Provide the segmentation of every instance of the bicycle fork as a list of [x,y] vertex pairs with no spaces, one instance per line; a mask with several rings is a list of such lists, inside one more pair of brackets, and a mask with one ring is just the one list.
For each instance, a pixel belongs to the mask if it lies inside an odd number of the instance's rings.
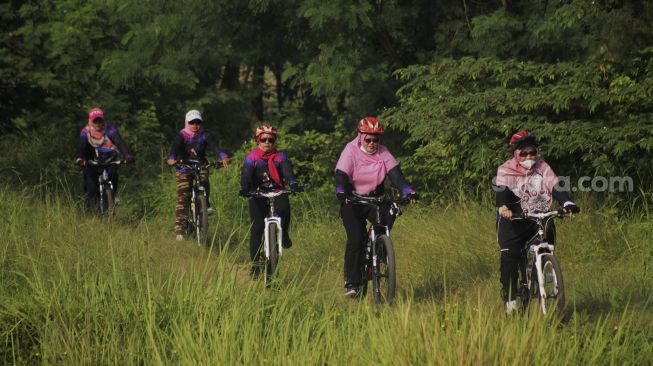
[[270,257],[270,253],[272,249],[270,246],[273,238],[270,235],[270,227],[275,224],[277,228],[276,232],[277,236],[277,243],[279,255],[281,255],[283,249],[282,244],[282,237],[281,218],[274,216],[272,217],[266,217],[264,221],[264,245],[265,255],[266,259]]
[[[529,249],[533,254],[535,258],[535,269],[537,277],[539,297],[542,310],[543,314],[546,314],[547,310],[546,307],[546,299],[547,295],[545,288],[545,280],[542,267],[542,258],[546,255],[553,255],[554,246],[544,242],[537,245],[531,245]],[[548,250],[548,253],[539,253],[543,249]],[[532,278],[528,281],[531,282]],[[530,282],[529,285],[530,288]]]

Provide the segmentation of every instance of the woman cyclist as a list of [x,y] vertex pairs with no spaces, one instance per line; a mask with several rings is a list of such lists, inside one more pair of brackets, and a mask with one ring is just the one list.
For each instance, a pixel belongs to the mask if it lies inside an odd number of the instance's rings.
[[[209,136],[203,129],[203,121],[201,113],[197,110],[191,110],[186,113],[185,120],[185,127],[177,133],[174,140],[166,162],[169,166],[173,166],[180,160],[184,161],[193,160],[203,163],[207,163],[207,150],[212,151],[225,167],[229,164],[229,158],[227,154],[219,149]],[[182,167],[178,167],[175,174],[176,178],[176,183],[177,197],[175,211],[175,226],[176,240],[180,241],[184,239],[184,234],[186,230],[188,207],[190,203],[191,188],[190,175],[188,171]],[[208,214],[213,214],[213,209],[210,204],[210,196],[209,171],[207,166],[200,171],[199,179],[205,187],[208,207]]]
[[[502,297],[505,304],[505,313],[512,313],[516,308],[516,298],[518,291],[518,281],[519,267],[523,260],[525,246],[528,240],[536,234],[537,228],[536,224],[529,220],[510,220],[514,216],[518,216],[524,213],[533,213],[546,212],[550,210],[553,198],[564,208],[564,210],[573,214],[580,212],[580,208],[572,202],[567,191],[558,185],[558,178],[549,165],[538,155],[538,145],[534,134],[528,131],[520,131],[512,135],[509,144],[514,156],[498,167],[496,182],[497,232],[500,249],[500,279],[502,286]],[[547,225],[546,235],[548,243],[553,244],[555,239],[555,228],[552,221]]]
[[[89,111],[88,118],[88,123],[81,131],[79,137],[75,163],[84,169],[84,177],[85,199],[86,209],[90,211],[98,194],[98,178],[104,168],[86,163],[90,160],[101,162],[109,162],[115,160],[119,152],[123,157],[124,163],[128,164],[134,161],[133,155],[127,144],[120,135],[116,127],[105,122],[103,109],[98,108],[94,108]],[[118,186],[118,174],[116,165],[111,165],[107,167],[109,175],[109,179],[112,183],[115,191],[117,192]]]
[[[270,209],[267,199],[250,197],[250,194],[256,191],[271,191],[284,189],[284,183],[288,185],[293,192],[301,192],[302,188],[295,179],[290,161],[284,153],[276,150],[278,136],[275,128],[268,125],[263,125],[256,129],[255,136],[257,147],[246,156],[242,169],[240,196],[248,197],[249,211],[252,224],[250,236],[250,256],[253,264],[251,271],[252,277],[256,277],[260,274],[263,267],[261,248],[262,237],[264,230],[264,220]],[[293,245],[289,235],[289,227],[291,218],[289,201],[287,196],[283,195],[276,198],[275,205],[276,212],[282,220],[282,246],[287,249]]]
[[[409,197],[412,205],[418,196],[406,180],[396,160],[386,147],[380,144],[380,138],[384,131],[378,120],[373,117],[365,117],[358,123],[358,135],[346,145],[340,156],[335,169],[336,195],[341,203],[341,217],[347,235],[347,239],[344,262],[345,297],[353,297],[357,296],[361,280],[360,264],[363,244],[366,239],[366,220],[373,220],[375,212],[370,206],[356,205],[349,202],[348,197],[354,192],[359,195],[377,197],[384,195],[384,181],[387,175],[394,186],[398,188],[403,197]],[[381,217],[382,223],[391,227],[395,218],[389,214],[390,205],[381,205]]]

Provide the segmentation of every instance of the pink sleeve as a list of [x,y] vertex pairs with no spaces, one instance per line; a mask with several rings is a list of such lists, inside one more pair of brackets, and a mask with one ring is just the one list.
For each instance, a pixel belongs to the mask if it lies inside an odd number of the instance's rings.
[[340,170],[345,173],[351,177],[353,173],[353,161],[349,145],[347,145],[341,154],[338,161],[335,169]]
[[383,158],[384,163],[387,173],[395,167],[399,165],[396,159],[395,158],[389,151],[385,146],[381,146],[379,150],[379,152]]

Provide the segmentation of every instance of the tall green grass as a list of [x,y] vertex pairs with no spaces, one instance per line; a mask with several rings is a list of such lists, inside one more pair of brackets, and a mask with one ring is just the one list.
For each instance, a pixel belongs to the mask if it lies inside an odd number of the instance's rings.
[[502,364],[650,364],[653,360],[653,257],[652,222],[639,219],[618,219],[609,213],[586,210],[581,216],[558,225],[558,251],[569,294],[570,314],[565,320],[537,316],[505,318],[499,298],[498,256],[492,208],[470,203],[445,209],[425,206],[412,207],[397,221],[393,233],[398,263],[399,298],[393,307],[376,307],[370,301],[348,302],[342,296],[342,259],[345,238],[334,201],[308,193],[293,198],[293,248],[284,253],[277,279],[270,288],[248,278],[248,216],[244,200],[236,198],[237,172],[227,171],[214,175],[212,201],[218,212],[211,218],[213,241],[211,249],[174,241],[172,212],[174,196],[172,176],[164,174],[149,190],[129,194],[128,182],[115,219],[90,218],[81,214],[74,196],[39,189],[19,192],[0,188],[0,362],[7,364],[412,364],[455,365]]

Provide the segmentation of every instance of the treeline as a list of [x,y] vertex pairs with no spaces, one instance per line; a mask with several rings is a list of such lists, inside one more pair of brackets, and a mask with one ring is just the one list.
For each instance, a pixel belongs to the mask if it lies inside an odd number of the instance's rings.
[[653,107],[653,1],[448,0],[368,1],[272,0],[228,1],[104,0],[14,1],[0,3],[0,145],[5,151],[30,150],[33,161],[48,160],[35,168],[12,155],[0,157],[3,176],[10,167],[27,178],[27,170],[36,178],[44,166],[51,171],[66,171],[74,140],[90,107],[102,106],[141,156],[154,160],[183,121],[183,113],[190,108],[202,108],[210,129],[226,149],[237,150],[250,136],[254,124],[268,120],[279,126],[286,137],[284,147],[293,151],[305,180],[315,187],[327,183],[337,153],[361,115],[380,115],[391,126],[388,142],[402,159],[406,171],[423,189],[433,193],[487,190],[495,166],[507,156],[505,141],[516,129],[531,128],[545,140],[546,154],[556,165],[560,173],[576,175],[631,175],[639,188],[652,187]]

